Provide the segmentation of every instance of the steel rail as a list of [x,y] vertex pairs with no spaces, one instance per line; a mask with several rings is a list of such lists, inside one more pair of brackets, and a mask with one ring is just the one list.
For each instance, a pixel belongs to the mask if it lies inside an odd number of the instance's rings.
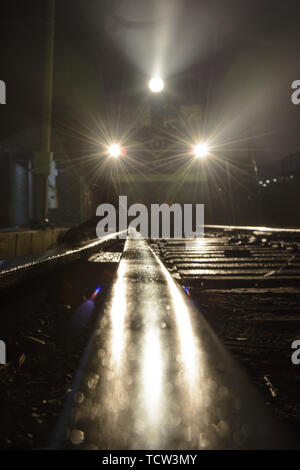
[[82,243],[74,247],[53,248],[39,255],[28,255],[21,257],[5,260],[2,261],[0,267],[0,290],[11,286],[26,279],[56,267],[75,260],[93,253],[106,244],[118,238],[121,232],[110,234],[99,239],[90,240]]

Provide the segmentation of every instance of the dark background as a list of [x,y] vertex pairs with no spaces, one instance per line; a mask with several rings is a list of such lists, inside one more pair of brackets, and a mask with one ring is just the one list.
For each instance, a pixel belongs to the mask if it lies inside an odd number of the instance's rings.
[[[250,150],[255,153],[260,179],[284,176],[282,159],[299,151],[300,145],[299,120],[300,108],[291,103],[291,82],[300,78],[299,59],[300,31],[298,25],[299,11],[298,2],[291,0],[284,2],[266,0],[249,2],[238,0],[216,1],[159,1],[58,0],[56,4],[55,60],[53,102],[53,146],[58,163],[67,157],[86,178],[88,183],[93,164],[90,159],[82,166],[83,156],[95,150],[95,142],[90,143],[97,130],[93,116],[109,109],[110,103],[116,101],[121,110],[130,105],[136,106],[146,100],[146,84],[157,54],[161,56],[167,91],[182,102],[203,104],[207,133],[216,136],[221,158],[231,152],[238,156]],[[33,0],[19,1],[2,2],[0,23],[1,71],[0,78],[7,83],[7,105],[0,108],[0,132],[1,146],[12,151],[18,162],[28,161],[39,144],[39,128],[41,117],[42,80],[44,47],[45,2]],[[272,201],[274,190],[280,196],[282,190],[272,188],[266,197]],[[295,173],[299,165],[297,161],[291,171]]]

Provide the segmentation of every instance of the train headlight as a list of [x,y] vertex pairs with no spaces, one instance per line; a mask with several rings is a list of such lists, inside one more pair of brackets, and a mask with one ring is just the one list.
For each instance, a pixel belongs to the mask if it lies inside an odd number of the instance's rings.
[[120,157],[121,154],[125,152],[124,151],[119,144],[113,143],[108,148],[108,152],[111,157],[116,158]]
[[149,82],[149,86],[150,90],[154,93],[158,93],[162,91],[164,87],[164,83],[162,79],[159,77],[153,77]]
[[204,142],[196,144],[193,148],[192,151],[192,153],[198,158],[205,158],[209,153],[209,149],[210,151],[208,144]]

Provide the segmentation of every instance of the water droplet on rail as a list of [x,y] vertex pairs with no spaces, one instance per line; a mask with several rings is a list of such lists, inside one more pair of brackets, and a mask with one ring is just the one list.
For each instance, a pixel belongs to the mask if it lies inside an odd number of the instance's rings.
[[78,429],[73,429],[75,430],[72,430],[70,435],[70,439],[72,443],[72,444],[77,445],[81,444],[84,440],[85,436],[84,437],[84,432]]

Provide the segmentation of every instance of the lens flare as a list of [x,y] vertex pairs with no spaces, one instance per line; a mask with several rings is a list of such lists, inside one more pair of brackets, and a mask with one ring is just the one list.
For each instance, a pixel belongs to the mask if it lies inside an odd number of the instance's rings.
[[96,288],[91,297],[91,300],[94,300],[102,289],[100,286]]
[[190,291],[186,285],[184,288],[184,289],[186,293],[189,297],[191,296]]

